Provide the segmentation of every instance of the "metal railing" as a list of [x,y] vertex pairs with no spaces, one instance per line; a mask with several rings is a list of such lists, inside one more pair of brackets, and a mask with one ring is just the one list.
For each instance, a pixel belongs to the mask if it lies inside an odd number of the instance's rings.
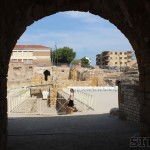
[[14,110],[22,104],[30,95],[30,90],[28,89],[21,89],[19,90],[15,90],[15,93],[14,91],[10,91],[12,92],[8,94],[7,99],[8,113],[9,113]]
[[[77,104],[78,109],[80,109],[80,111],[95,110],[95,97],[93,95],[83,92],[85,91],[75,90],[74,96],[75,100],[74,102],[76,106]],[[62,91],[66,94],[62,94],[67,100],[69,97],[70,92],[70,88],[64,88]]]
[[118,91],[118,86],[80,86],[72,87],[70,86],[66,88],[71,89],[72,88],[76,91],[81,91],[85,92],[88,91],[86,92],[91,91]]
[[[19,111],[19,112],[29,114],[50,114],[55,112],[54,110],[55,108],[52,109],[48,106],[47,105],[48,101],[44,101],[40,98],[41,99],[34,97],[30,97],[30,92],[29,88],[22,88],[18,89],[15,89],[8,91],[8,113],[16,112],[19,110],[16,108],[20,108]],[[96,110],[96,101],[95,97],[93,93],[95,92],[108,91],[118,91],[118,87],[116,86],[112,87],[104,86],[99,87],[87,86],[78,86],[74,87],[70,87],[65,88],[61,91],[57,91],[61,94],[60,100],[57,99],[56,102],[58,102],[60,107],[56,110],[58,112],[62,110],[62,108],[65,112],[70,92],[70,89],[72,88],[75,90],[74,97],[75,98],[74,103],[76,108],[81,112],[83,112],[91,110],[93,111]],[[66,99],[66,101],[64,100],[61,104],[61,98],[64,99],[62,98]],[[18,106],[22,106],[21,108]]]

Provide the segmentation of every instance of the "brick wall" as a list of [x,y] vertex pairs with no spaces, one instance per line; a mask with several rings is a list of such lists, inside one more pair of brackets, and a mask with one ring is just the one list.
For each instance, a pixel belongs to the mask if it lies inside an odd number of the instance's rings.
[[119,117],[122,119],[126,120],[135,124],[139,125],[140,121],[140,110],[139,93],[139,85],[120,84],[119,85],[118,97],[119,101]]

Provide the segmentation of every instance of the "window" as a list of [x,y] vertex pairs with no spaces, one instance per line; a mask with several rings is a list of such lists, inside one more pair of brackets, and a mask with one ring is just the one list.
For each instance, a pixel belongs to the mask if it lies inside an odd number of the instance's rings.
[[117,55],[117,52],[115,52],[115,55]]
[[17,51],[16,54],[16,56],[22,56],[22,51]]
[[20,70],[22,68],[20,67],[14,67],[13,70]]
[[122,55],[122,52],[120,52],[120,55]]
[[119,63],[122,64],[122,62]]
[[127,57],[124,57],[124,59],[127,59]]
[[16,59],[12,59],[11,62],[18,62],[18,60]]
[[32,52],[30,51],[24,51],[24,54],[22,55],[27,56],[32,56]]
[[24,59],[24,64],[32,64],[32,60],[31,59],[27,60],[29,59]]
[[122,59],[122,57],[119,58]]
[[117,62],[114,63],[117,64]]

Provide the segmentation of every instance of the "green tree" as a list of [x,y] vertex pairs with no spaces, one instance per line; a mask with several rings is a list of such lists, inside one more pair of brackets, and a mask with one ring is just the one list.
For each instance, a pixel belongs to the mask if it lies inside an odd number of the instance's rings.
[[81,66],[83,67],[87,67],[88,69],[89,65],[90,67],[89,60],[84,57],[84,58],[81,59]]
[[80,59],[74,59],[71,63],[71,65],[75,65],[73,66],[78,65],[82,62],[81,61]]
[[60,48],[53,51],[51,56],[52,56],[53,63],[54,65],[58,65],[58,63],[65,63],[70,64],[71,61],[75,58],[76,54],[76,52],[74,52],[72,48],[66,47],[62,47],[64,48]]

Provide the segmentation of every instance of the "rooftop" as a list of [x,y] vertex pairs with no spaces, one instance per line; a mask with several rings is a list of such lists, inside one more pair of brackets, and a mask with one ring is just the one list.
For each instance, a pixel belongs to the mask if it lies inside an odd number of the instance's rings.
[[42,49],[49,50],[50,48],[45,46],[39,45],[16,45],[14,48],[14,50],[24,50],[28,49],[37,50]]

